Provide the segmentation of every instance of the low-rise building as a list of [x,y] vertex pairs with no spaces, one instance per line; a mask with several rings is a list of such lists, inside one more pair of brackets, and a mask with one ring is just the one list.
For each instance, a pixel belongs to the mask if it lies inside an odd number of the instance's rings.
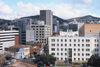
[[40,55],[44,53],[44,48],[45,44],[43,43],[35,43],[37,44],[30,45],[30,55],[31,57],[34,56],[34,52],[36,55]]
[[4,53],[5,52],[5,48],[8,48],[15,45],[15,43],[18,43],[14,41],[16,41],[16,38],[18,38],[18,31],[13,30],[9,30],[7,31],[3,30],[1,31],[0,32],[0,53]]
[[13,46],[9,48],[6,48],[6,52],[11,55],[17,59],[21,59],[30,57],[30,47],[28,46],[21,45],[19,46]]
[[81,62],[88,61],[88,59],[92,56],[90,55],[96,54],[100,56],[100,37],[99,36],[97,37],[92,36],[94,37],[85,37],[73,36],[73,33],[72,36],[55,36],[49,37],[48,41],[49,43],[49,54],[50,54],[57,58],[57,60],[63,61],[76,62]]

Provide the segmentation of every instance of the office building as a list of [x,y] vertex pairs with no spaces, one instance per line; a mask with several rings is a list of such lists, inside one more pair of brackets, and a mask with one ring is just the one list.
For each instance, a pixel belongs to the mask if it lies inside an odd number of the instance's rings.
[[13,46],[16,44],[18,44],[18,41],[17,43],[18,39],[17,41],[19,31],[18,33],[18,31],[10,30],[6,31],[2,30],[4,31],[0,31],[0,53],[4,53],[6,47],[7,48]]
[[43,43],[47,44],[48,40],[47,40],[50,35],[51,37],[50,31],[51,33],[50,29],[51,30],[50,26],[46,25],[33,25],[32,27],[34,31],[34,42],[37,43]]
[[88,60],[91,56],[95,54],[100,56],[100,37],[99,36],[97,37],[92,36],[90,37],[82,37],[76,36],[76,33],[71,35],[71,32],[69,36],[69,34],[62,33],[62,34],[59,35],[61,36],[55,36],[49,37],[48,41],[49,43],[48,42],[49,46],[49,54],[50,54],[57,58],[57,60],[71,62],[84,62],[88,61]]
[[84,24],[84,25],[83,29],[84,27],[83,33],[84,31],[84,36],[90,36],[95,35],[95,36],[99,34],[100,30],[100,24]]
[[40,10],[40,20],[44,21],[45,23],[45,25],[49,25],[51,28],[50,34],[52,35],[53,33],[53,14],[51,10]]

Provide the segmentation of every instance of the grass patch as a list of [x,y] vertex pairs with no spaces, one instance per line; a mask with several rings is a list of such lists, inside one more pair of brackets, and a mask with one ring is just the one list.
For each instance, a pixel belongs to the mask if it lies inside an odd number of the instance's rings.
[[67,64],[56,64],[56,66],[67,66]]
[[81,63],[73,63],[73,65],[81,65]]

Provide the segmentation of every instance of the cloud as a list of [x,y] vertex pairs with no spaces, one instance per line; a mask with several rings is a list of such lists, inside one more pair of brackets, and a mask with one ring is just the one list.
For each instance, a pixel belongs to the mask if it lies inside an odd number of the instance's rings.
[[[15,6],[17,6],[15,11],[14,9],[13,9],[9,6],[2,2],[0,2],[0,17],[2,18],[9,19],[13,19],[22,17],[26,16],[30,16],[39,14],[40,10],[43,9],[48,9],[52,10],[54,15],[58,16],[65,19],[76,17],[83,16],[88,14],[92,14],[90,12],[86,7],[86,5],[84,8],[84,5],[76,4],[78,5],[67,4],[61,3],[63,4],[59,3],[61,4],[50,4],[40,5],[36,6],[38,5],[33,5],[32,3],[28,3],[18,2],[19,3]],[[87,0],[85,1],[89,2],[92,0]],[[95,15],[94,13],[93,15]]]
[[24,4],[23,2],[19,2],[18,4],[18,8],[17,12],[18,16],[27,16],[39,14],[40,7],[34,5],[30,3]]
[[91,0],[83,0],[84,3],[91,3],[93,1]]
[[[53,12],[53,14],[63,18],[66,19],[76,17],[85,15],[89,13],[87,9],[85,9],[81,8],[81,6],[79,7],[78,8],[79,4],[78,6],[74,6],[69,4],[58,4],[60,5],[56,5],[52,8],[50,8]],[[83,7],[84,6],[82,6],[82,7]]]
[[4,3],[0,1],[0,17],[3,18],[9,19],[13,17],[12,16],[13,11],[9,6]]

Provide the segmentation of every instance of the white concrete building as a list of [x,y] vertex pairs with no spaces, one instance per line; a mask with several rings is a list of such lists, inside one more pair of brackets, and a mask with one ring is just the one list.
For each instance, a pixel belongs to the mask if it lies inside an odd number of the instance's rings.
[[100,38],[98,37],[82,37],[76,36],[78,37],[74,36],[70,36],[72,37],[66,36],[55,36],[53,37],[49,37],[48,41],[49,43],[49,54],[51,54],[57,58],[57,60],[62,60],[66,61],[64,60],[75,62],[80,62],[87,61],[90,57],[91,55],[96,54],[100,56]]
[[6,47],[7,48],[15,45],[15,35],[18,35],[18,31],[10,30],[8,31],[0,31],[0,53],[4,53]]

